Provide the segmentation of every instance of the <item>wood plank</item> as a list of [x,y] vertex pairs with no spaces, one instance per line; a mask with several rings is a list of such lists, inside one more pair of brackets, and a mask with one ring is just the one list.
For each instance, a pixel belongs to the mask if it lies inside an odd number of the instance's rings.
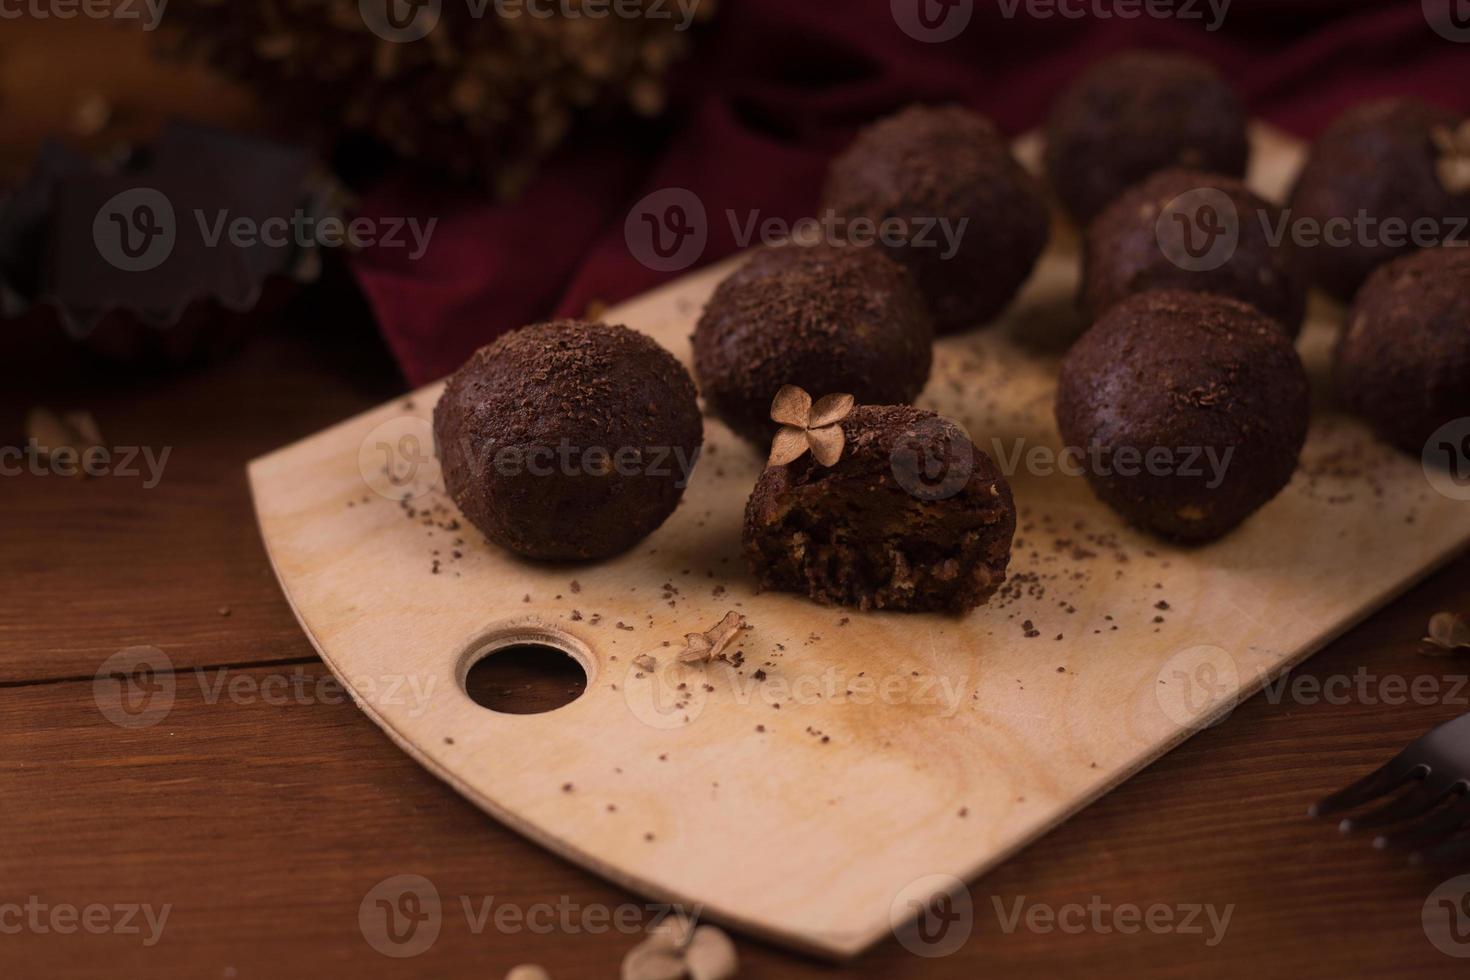
[[[0,693],[0,904],[38,897],[49,904],[172,903],[162,941],[144,948],[140,936],[0,935],[0,967],[7,976],[283,976],[500,976],[513,964],[539,961],[557,978],[610,976],[638,936],[619,932],[472,930],[459,906],[459,896],[528,908],[538,903],[610,908],[642,901],[534,846],[484,816],[414,764],[349,704],[274,705],[223,696],[209,703],[220,677],[184,672],[169,716],[153,727],[124,731],[102,719],[86,683],[43,684]],[[1096,976],[1460,976],[1463,967],[1428,944],[1419,912],[1432,889],[1450,874],[1410,869],[1302,814],[1309,802],[1367,770],[1429,726],[1464,711],[1463,702],[1398,706],[1354,697],[1344,704],[1251,701],[1227,724],[1204,733],[970,889],[977,926],[960,950],[942,959],[920,959],[891,939],[842,970],[853,977]],[[1414,641],[1429,610],[1465,604],[1466,559],[1309,663],[1299,675],[1433,678],[1446,694],[1466,673],[1466,661],[1424,658]],[[1095,897],[1110,905],[1236,905],[1223,941],[1211,948],[1201,935],[1003,930],[994,907],[1086,905]],[[358,928],[358,905],[377,882],[400,873],[426,875],[449,906],[438,940],[420,957],[392,960],[371,949]],[[832,977],[831,969],[737,937],[746,977]],[[257,691],[271,676],[294,679],[296,667],[231,670],[224,680]],[[326,679],[324,667],[305,665],[305,678]]]

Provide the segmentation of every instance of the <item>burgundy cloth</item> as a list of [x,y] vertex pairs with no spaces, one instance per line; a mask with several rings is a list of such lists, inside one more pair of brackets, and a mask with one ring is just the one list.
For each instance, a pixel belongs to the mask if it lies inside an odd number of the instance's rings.
[[[453,371],[471,351],[509,329],[553,315],[580,315],[592,301],[618,302],[685,273],[655,271],[633,256],[623,226],[634,203],[662,188],[694,191],[707,210],[709,238],[698,265],[720,259],[739,248],[727,211],[746,223],[754,213],[792,221],[815,212],[825,164],[863,124],[912,101],[959,101],[987,115],[1013,136],[1040,124],[1053,97],[1082,67],[1107,52],[1135,46],[1194,52],[1219,65],[1257,115],[1309,138],[1335,113],[1356,102],[1383,95],[1417,95],[1470,113],[1470,44],[1454,43],[1431,30],[1419,0],[1233,0],[1221,30],[1208,33],[1197,20],[1030,18],[1025,0],[1014,18],[1003,16],[1018,0],[973,0],[973,20],[958,38],[938,44],[914,40],[896,25],[895,6],[936,0],[722,0],[717,18],[701,30],[697,55],[682,70],[666,120],[582,137],[549,162],[518,201],[498,205],[471,191],[428,188],[406,179],[377,188],[364,202],[366,216],[439,218],[426,254],[415,261],[407,248],[378,248],[356,256],[353,269],[408,380],[422,384]],[[1069,11],[1115,0],[1059,0]],[[1209,0],[1175,0],[1207,14]]]

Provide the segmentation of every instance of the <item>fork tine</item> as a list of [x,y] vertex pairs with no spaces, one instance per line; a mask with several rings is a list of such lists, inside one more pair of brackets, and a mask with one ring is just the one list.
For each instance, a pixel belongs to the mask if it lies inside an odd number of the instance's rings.
[[1391,847],[1420,847],[1436,843],[1452,835],[1470,822],[1470,796],[1461,792],[1459,800],[1432,815],[1429,819],[1401,830],[1381,835],[1374,840],[1374,846],[1381,849]]
[[1411,764],[1401,755],[1383,767],[1344,789],[1325,798],[1312,806],[1308,812],[1311,817],[1327,816],[1368,803],[1385,795],[1400,787],[1425,767]]
[[1415,851],[1410,856],[1410,861],[1415,864],[1430,865],[1452,865],[1463,866],[1470,862],[1470,836],[1461,834],[1428,848]]
[[1343,818],[1340,826],[1344,833],[1365,829],[1385,826],[1420,817],[1434,809],[1452,792],[1452,787],[1431,776],[1422,783],[1408,791],[1388,804],[1357,817]]

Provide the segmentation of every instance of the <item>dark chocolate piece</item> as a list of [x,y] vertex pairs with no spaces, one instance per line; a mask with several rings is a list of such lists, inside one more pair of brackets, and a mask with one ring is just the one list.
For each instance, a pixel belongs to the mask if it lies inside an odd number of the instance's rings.
[[448,492],[467,518],[494,543],[526,558],[557,561],[599,560],[626,551],[661,526],[677,506],[702,443],[702,424],[692,380],[682,365],[651,339],[626,327],[565,320],[527,327],[504,336],[476,352],[450,380],[433,416],[436,446]]
[[778,426],[768,418],[774,396],[786,384],[801,387],[816,397],[846,392],[861,402],[892,404],[911,402],[923,389],[931,368],[933,329],[928,310],[908,274],[875,247],[791,245],[760,251],[717,288],[696,328],[693,339],[695,373],[709,408],[738,434],[765,449]]
[[1104,59],[1087,70],[1058,98],[1046,125],[1045,169],[1058,196],[1077,222],[1086,224],[1122,192],[1160,170],[1180,167],[1243,178],[1249,157],[1246,110],[1228,84],[1212,66],[1191,56],[1145,51],[1129,51]]
[[[1294,223],[1307,223],[1323,237],[1319,243],[1299,251],[1308,281],[1347,301],[1378,265],[1454,236],[1466,240],[1465,219],[1470,218],[1470,181],[1464,180],[1470,147],[1456,137],[1468,121],[1450,110],[1413,99],[1385,99],[1351,108],[1335,119],[1317,140],[1290,200]],[[1413,229],[1420,222],[1422,234]]]
[[1416,455],[1423,453],[1430,437],[1447,422],[1470,416],[1470,246],[1442,246],[1402,258],[1379,268],[1358,293],[1336,352],[1336,384],[1345,401],[1389,442]]
[[819,465],[810,452],[787,465],[766,468],[746,508],[743,539],[749,566],[765,588],[804,594],[820,603],[886,610],[966,612],[986,601],[1004,583],[1017,516],[1008,484],[992,460],[953,423],[930,412],[899,406],[859,406],[840,422],[847,443],[840,459],[830,468]]
[[848,222],[864,218],[881,228],[886,221],[903,230],[899,244],[886,249],[910,270],[930,305],[941,334],[988,323],[1006,308],[1033,270],[1049,236],[1050,216],[1038,182],[1017,163],[1000,133],[989,120],[964,108],[913,106],[868,127],[831,166],[823,195],[823,209]]
[[1056,402],[1057,421],[1065,444],[1080,454],[1087,479],[1098,497],[1133,524],[1169,538],[1190,542],[1216,539],[1239,525],[1286,487],[1296,467],[1309,425],[1309,390],[1302,362],[1281,326],[1240,301],[1201,293],[1151,292],[1131,297],[1116,305],[1075,344],[1062,363]]
[[1093,321],[1125,297],[1150,290],[1183,290],[1214,293],[1245,301],[1281,323],[1294,337],[1300,333],[1306,309],[1306,292],[1295,272],[1289,236],[1273,244],[1272,234],[1283,225],[1281,209],[1251,192],[1242,182],[1228,177],[1184,170],[1168,170],[1156,174],[1116,199],[1090,226],[1086,239],[1082,306]]

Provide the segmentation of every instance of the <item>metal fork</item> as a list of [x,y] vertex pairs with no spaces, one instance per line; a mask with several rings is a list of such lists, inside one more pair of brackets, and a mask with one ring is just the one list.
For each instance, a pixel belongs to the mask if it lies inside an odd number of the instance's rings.
[[1373,841],[1375,847],[1405,849],[1414,863],[1434,864],[1465,861],[1470,855],[1470,836],[1459,833],[1470,825],[1470,713],[1427,733],[1379,770],[1310,807],[1309,816],[1322,817],[1357,808],[1405,788],[1405,792],[1389,803],[1359,816],[1342,819],[1340,827],[1345,834],[1359,829],[1401,827],[1383,830]]

